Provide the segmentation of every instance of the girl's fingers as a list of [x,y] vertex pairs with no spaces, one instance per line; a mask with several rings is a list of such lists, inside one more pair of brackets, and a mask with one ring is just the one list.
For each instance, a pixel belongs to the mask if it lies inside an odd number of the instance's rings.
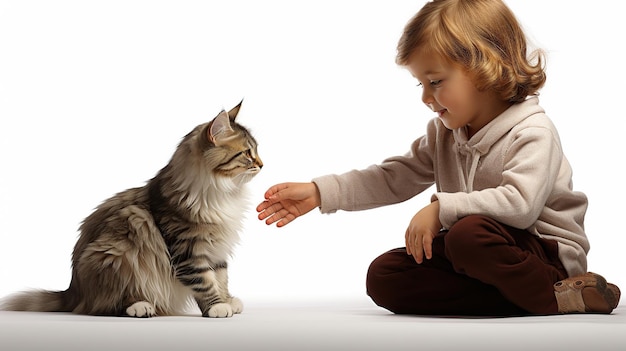
[[279,228],[293,221],[296,217],[278,203],[277,204],[271,205],[267,207],[261,212],[259,213],[258,218],[260,220],[266,219],[265,222],[268,226],[269,225],[276,223]]
[[282,227],[288,224],[296,218],[295,216],[290,213],[287,214],[287,215],[282,218],[281,219],[277,224],[278,227]]
[[432,237],[428,236],[425,236],[423,240],[423,249],[426,259],[431,259],[432,257]]
[[262,212],[266,210],[270,204],[268,201],[263,201],[256,207],[256,211],[258,212]]
[[408,229],[405,235],[405,241],[407,253],[408,255],[412,255],[417,263],[421,264],[423,261],[426,249],[430,252],[426,252],[426,257],[430,259],[431,253],[431,247],[422,242],[423,239],[415,238],[411,235]]
[[262,220],[269,217],[274,217],[277,213],[278,212],[283,210],[281,203],[271,204],[271,206],[268,202],[264,202],[257,207],[257,211],[260,212],[258,216],[259,219]]
[[271,200],[276,201],[280,197],[279,193],[284,190],[288,188],[288,184],[286,183],[283,183],[272,186],[270,189],[268,189],[264,195],[264,196],[266,200]]

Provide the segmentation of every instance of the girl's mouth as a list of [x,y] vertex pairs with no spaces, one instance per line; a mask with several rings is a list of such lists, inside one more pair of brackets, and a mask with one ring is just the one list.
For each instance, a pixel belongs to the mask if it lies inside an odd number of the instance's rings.
[[446,109],[442,109],[442,110],[437,111],[438,117],[441,118],[447,110]]

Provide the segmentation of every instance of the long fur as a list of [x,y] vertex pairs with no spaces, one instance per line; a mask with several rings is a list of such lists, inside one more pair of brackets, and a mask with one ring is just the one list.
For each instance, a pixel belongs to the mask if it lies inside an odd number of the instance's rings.
[[262,163],[257,154],[256,141],[245,128],[234,122],[241,104],[227,112],[223,111],[210,122],[198,126],[182,140],[168,164],[144,186],[124,191],[103,202],[80,226],[81,234],[74,248],[72,278],[69,288],[64,291],[27,291],[11,296],[3,302],[1,309],[21,311],[60,311],[94,315],[127,315],[139,317],[181,314],[194,300],[205,317],[229,317],[242,311],[242,303],[228,292],[227,264],[239,239],[243,212],[247,204],[245,186],[261,169]]

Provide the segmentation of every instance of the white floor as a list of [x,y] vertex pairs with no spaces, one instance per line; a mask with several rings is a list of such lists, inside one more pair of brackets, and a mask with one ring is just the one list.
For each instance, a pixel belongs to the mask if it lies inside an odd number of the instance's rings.
[[58,313],[0,312],[0,351],[32,350],[214,350],[218,351],[239,350],[380,350],[387,351],[410,350],[496,350],[500,351],[581,350],[626,350],[626,306],[621,305],[610,315],[577,315],[507,318],[440,318],[393,315],[375,306],[365,298],[348,301],[290,301],[282,304],[268,301],[248,301],[243,314],[227,319],[206,319],[199,316],[163,317],[144,319],[81,316]]

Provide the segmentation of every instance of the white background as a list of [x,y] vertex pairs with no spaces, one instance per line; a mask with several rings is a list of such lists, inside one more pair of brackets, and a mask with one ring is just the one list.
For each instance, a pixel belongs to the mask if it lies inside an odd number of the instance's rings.
[[[265,168],[250,184],[251,202],[240,246],[231,264],[231,291],[245,299],[270,300],[364,296],[365,273],[370,261],[388,249],[403,245],[404,231],[411,216],[428,202],[432,190],[402,204],[363,212],[322,215],[315,211],[284,228],[266,227],[252,211],[270,185],[286,181],[307,181],[315,176],[361,168],[406,151],[412,140],[423,134],[432,114],[420,101],[420,91],[408,73],[394,64],[396,43],[405,24],[425,1],[62,1],[0,1],[0,11],[0,297],[23,288],[66,289],[71,278],[71,254],[80,222],[103,200],[124,189],[141,185],[166,164],[179,140],[194,127],[246,98],[238,120],[256,134]],[[612,1],[509,0],[510,5],[534,42],[548,52],[548,81],[541,95],[541,103],[560,131],[566,154],[574,168],[574,188],[585,192],[591,201],[585,224],[592,244],[588,267],[625,288],[624,258],[623,198],[624,122],[622,84],[626,79],[623,62],[624,20]]]

